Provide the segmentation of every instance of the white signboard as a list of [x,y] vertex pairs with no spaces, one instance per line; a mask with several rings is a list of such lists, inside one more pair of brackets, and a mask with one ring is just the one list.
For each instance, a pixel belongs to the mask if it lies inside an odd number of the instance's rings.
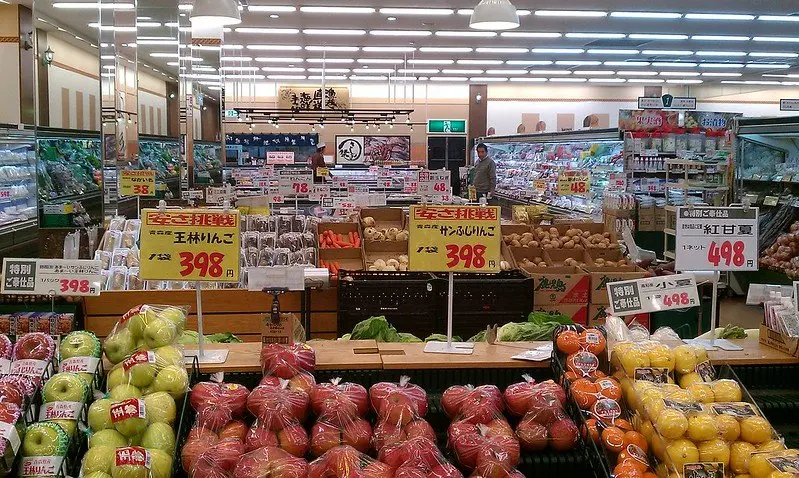
[[363,136],[336,136],[336,164],[340,165],[351,164],[364,164],[365,162],[364,146],[365,140]]
[[321,202],[325,198],[331,197],[331,189],[330,185],[326,184],[315,184],[312,189],[311,193],[309,195],[309,200],[313,201],[317,201]]
[[676,233],[675,266],[678,271],[692,270],[697,271],[758,271],[758,240],[759,208],[725,207],[680,207],[677,212]]
[[609,179],[607,187],[607,191],[612,192],[626,192],[627,188],[627,178],[626,174],[610,173]]
[[677,274],[665,276],[626,281],[608,283],[607,287],[610,305],[610,315],[622,316],[699,306],[699,298],[694,274]]
[[780,111],[799,111],[799,99],[780,99]]
[[314,185],[313,174],[310,170],[279,170],[278,191],[282,196],[308,196],[312,191]]
[[299,266],[275,266],[273,267],[254,267],[248,269],[248,290],[253,291],[261,291],[265,289],[275,289],[304,290],[305,286],[304,280],[305,267]]
[[5,258],[3,262],[2,294],[36,295],[79,296],[99,296],[102,282],[101,267],[101,261],[89,260],[27,259]]
[[448,195],[450,190],[450,178],[451,174],[449,170],[437,170],[435,171],[423,171],[419,172],[419,178],[418,182],[417,193],[423,196],[435,196]]
[[286,165],[290,165],[295,163],[295,155],[293,151],[273,151],[266,153],[266,164],[269,165],[281,164]]
[[697,108],[697,99],[694,97],[671,97],[669,105],[663,97],[638,97],[638,109],[671,109],[692,110]]
[[234,189],[228,185],[224,187],[209,187],[205,189],[206,201],[207,204],[215,204],[220,205],[226,201],[232,202],[236,197]]
[[184,190],[181,194],[183,200],[203,199],[204,195],[204,191],[200,190]]

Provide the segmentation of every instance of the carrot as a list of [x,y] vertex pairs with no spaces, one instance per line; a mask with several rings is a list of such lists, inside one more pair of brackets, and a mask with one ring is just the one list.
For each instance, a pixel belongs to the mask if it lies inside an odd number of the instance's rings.
[[350,231],[348,235],[349,242],[350,244],[354,244],[355,243],[354,236],[354,232],[352,231]]

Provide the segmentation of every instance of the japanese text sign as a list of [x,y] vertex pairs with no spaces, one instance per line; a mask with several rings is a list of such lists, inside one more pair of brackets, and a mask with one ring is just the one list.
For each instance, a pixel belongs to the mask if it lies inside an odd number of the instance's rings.
[[239,282],[240,220],[239,212],[234,210],[226,211],[199,209],[169,210],[161,212],[155,209],[144,209],[142,213],[140,277],[145,280],[215,281],[224,282]]
[[484,273],[499,272],[501,255],[500,207],[454,206],[414,206],[410,208],[410,229],[409,254],[411,270],[437,272],[461,272]]
[[419,172],[419,177],[417,189],[417,193],[423,196],[440,196],[449,194],[450,184],[450,171],[446,170],[440,170],[436,171],[423,171]]
[[583,196],[588,195],[590,188],[590,172],[586,170],[561,170],[558,175],[558,179],[557,183],[558,189],[558,195],[564,196],[571,195],[579,195]]
[[758,271],[758,256],[759,212],[758,208],[729,207],[697,207],[678,207],[676,227],[675,267],[679,271],[689,270],[700,271]]
[[269,165],[281,164],[286,165],[290,165],[295,163],[295,155],[293,151],[271,151],[266,153],[266,164]]
[[607,192],[625,192],[627,189],[627,179],[626,174],[610,173],[607,188]]
[[673,275],[609,283],[607,285],[610,307],[610,314],[618,316],[622,316],[699,306],[699,300],[695,277],[691,274],[677,274]]
[[156,170],[130,170],[121,170],[119,178],[119,192],[120,196],[156,196]]
[[102,265],[100,261],[88,260],[38,259],[25,259],[5,258],[3,262],[3,272],[2,293],[7,294],[73,296],[100,296],[102,278],[101,271]]
[[313,174],[310,170],[279,170],[278,192],[281,196],[308,196],[312,191],[314,185]]
[[537,179],[533,181],[533,186],[535,191],[538,192],[546,192],[548,188],[548,181],[543,179]]

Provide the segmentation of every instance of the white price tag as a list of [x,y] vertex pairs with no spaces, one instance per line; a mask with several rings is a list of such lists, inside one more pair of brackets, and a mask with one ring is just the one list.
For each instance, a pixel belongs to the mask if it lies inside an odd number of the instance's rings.
[[450,189],[450,176],[451,174],[449,170],[440,170],[436,171],[425,171],[419,172],[418,177],[417,193],[423,196],[435,196],[448,194]]
[[309,200],[313,201],[317,201],[321,202],[324,198],[331,197],[331,189],[330,185],[324,184],[315,184],[309,196]]
[[279,175],[278,184],[278,192],[283,196],[308,196],[311,192],[314,185],[312,172],[285,170],[281,170]]
[[666,310],[694,307],[700,304],[695,278],[694,274],[677,274],[673,275],[609,283],[607,285],[611,315],[622,316]]
[[626,192],[627,188],[627,178],[625,174],[619,174],[614,173],[610,174],[607,189],[610,192]]
[[102,281],[101,268],[101,262],[92,260],[33,259],[25,259],[5,258],[3,262],[2,294],[38,295],[77,296],[98,296],[100,292],[100,285]]
[[248,290],[261,292],[265,289],[286,288],[293,291],[305,289],[305,267],[299,266],[275,266],[273,267],[257,267],[248,269]]
[[723,207],[680,207],[677,212],[675,253],[677,270],[720,271],[758,271],[759,208]]

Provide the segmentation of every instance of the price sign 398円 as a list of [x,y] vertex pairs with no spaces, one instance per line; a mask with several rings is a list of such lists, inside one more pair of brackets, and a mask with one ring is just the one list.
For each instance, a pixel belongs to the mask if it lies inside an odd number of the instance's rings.
[[698,207],[680,207],[677,211],[676,233],[675,266],[678,271],[690,270],[695,271],[758,271],[758,254],[759,212],[758,208],[729,207]]
[[409,251],[410,269],[415,271],[491,273],[500,271],[501,248],[500,207],[448,206],[410,206]]
[[217,210],[199,209],[169,210],[161,212],[155,209],[144,209],[142,213],[140,272],[140,278],[147,280],[206,281],[227,282],[238,282],[240,269],[240,212],[233,210],[226,212]]

